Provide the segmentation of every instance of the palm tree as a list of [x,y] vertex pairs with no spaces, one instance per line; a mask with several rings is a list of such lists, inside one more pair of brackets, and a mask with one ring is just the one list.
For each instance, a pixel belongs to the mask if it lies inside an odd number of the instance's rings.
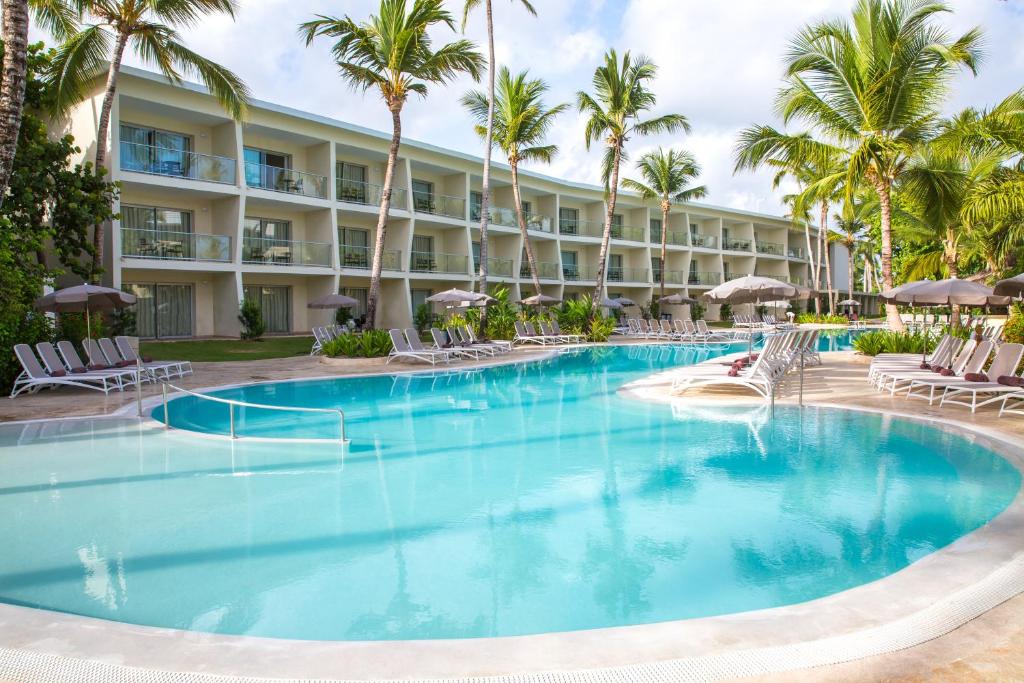
[[0,78],[0,206],[5,197],[16,151],[21,122],[27,75],[28,18],[28,0],[5,0],[2,10],[2,31],[3,51],[2,74]]
[[[123,57],[129,47],[145,62],[154,63],[171,82],[180,83],[185,76],[198,76],[230,115],[238,121],[244,116],[250,93],[243,81],[230,70],[203,57],[185,46],[174,26],[192,27],[210,13],[221,12],[233,17],[236,5],[234,0],[67,0],[78,18],[86,23],[68,32],[53,59],[49,79],[54,91],[54,108],[63,112],[83,99],[87,89],[99,73],[106,71],[106,81],[99,119],[95,160],[98,173],[102,173],[106,155],[109,123]],[[103,259],[103,226],[97,225],[95,232],[94,272],[99,272]]]
[[855,199],[844,202],[840,213],[836,214],[834,218],[838,232],[832,240],[840,243],[846,248],[848,255],[847,261],[849,297],[852,298],[855,288],[855,272],[857,257],[864,242],[864,237],[867,230],[867,218],[873,207],[869,202],[859,201]]
[[455,30],[453,18],[443,7],[442,0],[414,0],[410,9],[405,0],[381,0],[378,13],[361,24],[348,17],[338,18],[320,15],[299,27],[307,46],[320,36],[336,39],[331,51],[343,78],[353,89],[363,90],[376,89],[391,113],[393,130],[389,151],[376,230],[376,236],[367,305],[367,329],[374,326],[378,304],[383,256],[395,169],[401,140],[401,112],[411,92],[425,98],[429,84],[443,84],[466,72],[475,79],[479,78],[483,60],[471,42],[463,39],[446,44],[435,50],[429,34],[429,28],[441,24]]
[[[480,214],[480,248],[479,293],[487,293],[488,261],[489,190],[490,180],[491,153],[493,144],[493,133],[496,59],[495,54],[492,4],[491,0],[464,0],[462,28],[464,33],[470,13],[483,2],[485,9],[488,44],[488,74],[487,97],[488,106],[484,140],[485,146],[482,175]],[[535,17],[537,12],[529,0],[518,0]],[[481,312],[481,326],[485,328],[487,309],[483,308]]]
[[624,188],[637,192],[646,200],[658,200],[662,212],[660,260],[661,264],[660,289],[660,298],[665,297],[665,266],[667,255],[667,241],[668,219],[673,201],[691,201],[705,197],[708,189],[704,186],[689,187],[690,183],[700,175],[701,170],[694,156],[688,152],[671,149],[665,150],[659,147],[656,151],[649,152],[641,156],[637,163],[643,182],[627,178],[622,183]]
[[[515,210],[536,294],[541,294],[540,281],[523,211],[518,174],[519,163],[526,161],[549,162],[557,151],[557,146],[544,144],[545,138],[556,116],[568,109],[570,105],[560,104],[548,109],[543,104],[543,97],[548,88],[543,80],[529,78],[526,70],[513,76],[504,65],[499,71],[497,89],[493,97],[479,91],[472,91],[463,96],[462,103],[477,121],[476,132],[485,139],[491,134],[492,143],[506,154],[511,171]],[[483,246],[481,242],[481,260],[485,259]],[[491,124],[490,132],[486,124],[489,120]]]
[[[877,192],[880,207],[882,276],[886,287],[893,286],[892,259],[892,188],[901,176],[916,145],[930,135],[953,75],[963,66],[974,72],[979,58],[980,31],[974,28],[954,40],[934,22],[938,15],[951,10],[942,0],[858,0],[849,22],[830,20],[807,26],[791,42],[787,56],[786,85],[778,95],[777,108],[786,123],[801,119],[824,138],[847,151],[847,193],[850,197],[862,180]],[[904,329],[895,305],[886,306],[890,327]],[[833,145],[814,144],[807,151],[814,155]]]
[[687,120],[682,114],[669,114],[643,121],[639,120],[641,115],[655,105],[656,97],[648,88],[648,83],[656,76],[657,68],[647,57],[639,56],[634,59],[627,50],[620,61],[616,52],[613,48],[605,54],[604,64],[596,68],[592,81],[594,95],[581,91],[577,93],[577,106],[580,112],[586,115],[585,142],[588,150],[593,142],[603,141],[605,149],[602,165],[602,174],[607,200],[606,214],[593,299],[595,309],[599,306],[602,299],[612,222],[616,204],[621,160],[628,158],[624,146],[632,135],[643,136],[691,129]]

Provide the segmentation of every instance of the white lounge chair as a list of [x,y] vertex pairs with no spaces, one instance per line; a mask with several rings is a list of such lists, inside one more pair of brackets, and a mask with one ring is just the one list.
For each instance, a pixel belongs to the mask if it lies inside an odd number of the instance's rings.
[[105,394],[122,387],[117,380],[108,374],[101,375],[94,373],[58,375],[51,375],[42,366],[29,345],[25,344],[17,344],[14,348],[14,352],[22,367],[22,371],[14,382],[10,396],[15,397],[23,393],[35,393],[43,388],[54,388],[58,386],[67,386],[101,391]]
[[530,343],[544,345],[552,343],[552,340],[536,335],[535,331],[531,333],[524,322],[516,320],[514,324],[516,333],[513,339],[513,343]]
[[[462,345],[449,336],[448,332],[435,328],[431,328],[430,333],[434,343],[433,349],[429,349],[448,353],[452,356],[476,360],[480,359],[480,351]],[[410,341],[410,346],[414,352],[425,348],[419,340],[414,329],[406,329],[406,336]],[[416,343],[413,342],[414,338]]]
[[584,343],[587,339],[585,335],[580,335],[563,333],[557,319],[552,318],[550,324],[551,328],[556,334],[565,338],[571,343]]
[[426,350],[418,351],[413,350],[400,329],[390,329],[389,334],[392,341],[393,348],[389,354],[386,364],[396,359],[405,359],[416,360],[429,363],[434,366],[438,361],[449,362],[451,354],[446,352]]
[[507,353],[512,351],[513,345],[511,341],[505,340],[499,340],[485,341],[478,339],[470,326],[466,325],[454,329],[461,338],[464,343],[468,343],[480,348],[490,348],[496,353]]
[[138,373],[136,368],[118,368],[114,367],[97,370],[90,370],[83,365],[74,350],[73,346],[70,341],[63,340],[58,344],[71,347],[73,355],[71,363],[65,359],[63,352],[58,355],[58,350],[49,342],[38,343],[36,349],[47,371],[52,375],[56,372],[65,371],[80,378],[97,377],[111,378],[115,381],[119,390],[123,390],[127,386],[135,385]]
[[959,375],[949,376],[938,375],[938,376],[912,380],[908,386],[907,398],[915,397],[928,400],[929,405],[932,405],[937,397],[936,392],[943,391],[949,386],[962,384],[967,376],[981,373],[991,354],[994,344],[986,340],[977,344]]
[[971,382],[967,381],[947,387],[940,402],[940,407],[949,404],[970,407],[973,414],[980,407],[1003,400],[1004,396],[1018,392],[1020,388],[998,383],[1000,376],[1013,376],[1024,352],[1024,345],[1017,343],[1004,343],[999,349],[986,374],[990,381],[984,382]]
[[772,337],[767,342],[764,349],[752,363],[744,369],[736,371],[728,370],[717,364],[704,364],[683,369],[673,381],[672,390],[674,394],[683,393],[693,388],[717,385],[730,385],[741,386],[751,389],[767,400],[772,396],[778,383],[791,365],[793,359],[778,355],[784,341],[779,337]]
[[157,361],[148,361],[141,359],[126,336],[118,336],[113,339],[120,356],[133,365],[140,360],[145,368],[158,378],[162,374],[165,378],[180,377],[193,374],[193,369],[190,361],[167,360]]

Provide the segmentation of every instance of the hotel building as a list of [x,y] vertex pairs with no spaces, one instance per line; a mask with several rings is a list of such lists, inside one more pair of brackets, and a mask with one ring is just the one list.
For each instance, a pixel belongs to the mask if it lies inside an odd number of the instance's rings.
[[[269,333],[308,333],[311,326],[330,323],[334,312],[306,308],[309,300],[338,290],[365,303],[390,131],[377,131],[263,102],[253,102],[245,123],[232,121],[203,87],[173,84],[151,72],[124,67],[112,113],[107,166],[122,186],[118,219],[106,230],[105,282],[138,294],[137,321],[139,336],[156,338],[238,336],[238,304],[244,296],[260,300]],[[664,226],[657,204],[620,192],[607,265],[606,293],[646,303],[658,290],[659,272],[664,271],[667,291],[695,296],[731,278],[755,273],[806,285],[809,271],[804,234],[784,218],[693,203],[676,205]],[[378,326],[409,326],[413,312],[430,294],[453,287],[468,289],[476,284],[482,159],[405,138],[402,142],[386,239]],[[593,290],[606,205],[601,188],[524,171],[520,173],[524,208],[544,293],[565,299]],[[504,164],[493,167],[489,238],[489,281],[509,287],[513,300],[534,294],[515,217],[510,176]],[[66,125],[87,158],[93,158],[102,91],[98,90],[73,111]],[[659,259],[661,232],[667,230],[668,254],[664,264]],[[707,315],[714,319],[719,308],[711,305]]]

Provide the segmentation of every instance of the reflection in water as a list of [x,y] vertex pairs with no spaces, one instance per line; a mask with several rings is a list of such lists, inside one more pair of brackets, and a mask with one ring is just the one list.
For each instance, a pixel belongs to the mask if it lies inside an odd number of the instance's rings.
[[[1005,508],[1020,486],[1016,469],[974,443],[912,423],[856,413],[779,407],[774,422],[757,410],[660,406],[622,398],[615,391],[626,381],[715,352],[632,348],[577,352],[551,361],[465,373],[264,385],[228,392],[251,401],[345,407],[352,443],[346,451],[336,445],[217,441],[120,421],[81,421],[57,425],[0,426],[0,600],[137,623],[286,638],[365,639],[480,637],[600,627],[748,610],[810,599],[885,576],[977,527]],[[306,429],[309,425],[253,413],[240,417],[248,430]],[[174,417],[185,422],[221,419],[183,402]]]

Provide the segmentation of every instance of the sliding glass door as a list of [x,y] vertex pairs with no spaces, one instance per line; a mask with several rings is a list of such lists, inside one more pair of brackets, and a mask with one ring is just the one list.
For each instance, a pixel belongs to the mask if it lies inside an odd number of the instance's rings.
[[125,289],[138,298],[134,308],[136,315],[136,335],[143,338],[174,338],[189,337],[193,335],[193,287],[189,284],[171,284],[140,283],[125,285]]
[[290,318],[290,286],[272,286],[246,285],[243,292],[245,299],[253,299],[260,303],[264,323],[268,333],[287,333],[291,331]]

